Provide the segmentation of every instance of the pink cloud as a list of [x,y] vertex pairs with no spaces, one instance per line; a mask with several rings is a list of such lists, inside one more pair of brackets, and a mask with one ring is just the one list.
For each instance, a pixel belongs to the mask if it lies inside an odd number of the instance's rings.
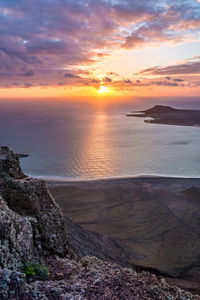
[[[0,0],[0,69],[1,85],[16,83],[15,87],[26,85],[25,76],[31,77],[31,85],[39,85],[45,79],[45,85],[52,85],[62,82],[66,84],[73,79],[66,76],[63,81],[63,75],[68,73],[65,69],[70,69],[69,73],[75,77],[77,84],[92,84],[92,77],[80,70],[83,65],[91,65],[95,62],[100,61],[112,51],[113,47],[119,47],[129,48],[144,47],[150,44],[158,44],[166,42],[177,43],[197,34],[200,28],[200,5],[194,0],[189,1],[183,0],[177,0],[173,6],[172,1],[150,0],[120,0],[116,1],[106,0],[79,0],[75,1],[69,0],[54,0],[50,2],[46,0],[34,1],[28,1],[22,0],[14,1]],[[199,72],[197,61],[195,66],[188,63],[183,71]],[[149,72],[171,72],[176,69],[172,67],[164,70],[158,69],[149,70]],[[123,84],[130,85],[128,81]],[[85,78],[81,78],[83,74]]]

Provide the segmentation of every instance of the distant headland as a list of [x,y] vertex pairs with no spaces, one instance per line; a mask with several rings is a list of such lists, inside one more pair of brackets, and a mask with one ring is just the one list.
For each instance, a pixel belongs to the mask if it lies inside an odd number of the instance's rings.
[[176,109],[169,106],[159,105],[155,105],[155,106],[151,108],[144,111],[136,112],[129,114],[127,114],[127,116],[136,117],[149,117],[153,119],[147,120],[143,122],[150,123],[162,124],[171,125],[192,126],[200,126],[200,110],[196,110]]

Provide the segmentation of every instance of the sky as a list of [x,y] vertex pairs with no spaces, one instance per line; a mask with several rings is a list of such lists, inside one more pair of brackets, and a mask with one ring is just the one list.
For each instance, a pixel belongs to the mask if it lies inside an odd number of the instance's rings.
[[74,97],[133,96],[198,96],[200,91],[200,1],[193,0],[65,0],[0,0],[0,97]]

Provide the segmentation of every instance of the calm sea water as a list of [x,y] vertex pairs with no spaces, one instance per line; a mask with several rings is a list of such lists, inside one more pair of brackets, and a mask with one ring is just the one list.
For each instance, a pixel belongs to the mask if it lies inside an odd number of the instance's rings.
[[30,101],[0,101],[0,144],[9,146],[17,153],[27,153],[30,157],[21,159],[21,163],[25,172],[31,175],[55,179],[71,180],[150,175],[200,177],[200,128],[151,124],[144,123],[144,119],[125,116],[133,110],[148,108],[157,103],[162,104],[169,104],[175,107],[200,108],[200,99],[150,99],[144,99],[129,101],[106,102],[96,101],[92,102],[60,101],[52,100]]

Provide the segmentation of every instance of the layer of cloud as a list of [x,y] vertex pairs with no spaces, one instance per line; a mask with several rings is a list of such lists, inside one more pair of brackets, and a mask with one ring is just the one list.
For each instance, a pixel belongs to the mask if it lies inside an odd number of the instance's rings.
[[[140,74],[147,75],[175,75],[179,74],[183,75],[194,74],[200,74],[200,57],[198,56],[191,59],[185,61],[181,63],[175,65],[171,65],[164,67],[158,67],[158,66],[150,68],[145,69],[139,72]],[[183,80],[177,79],[174,81],[181,81]],[[167,79],[170,79],[170,77],[167,77]]]
[[64,78],[68,78],[73,79],[80,78],[80,76],[72,73],[65,73],[64,76]]
[[[88,70],[84,71],[84,67],[92,67],[93,63],[100,61],[109,55],[113,48],[131,48],[144,47],[150,44],[158,44],[167,42],[176,43],[190,39],[195,39],[200,29],[200,4],[195,0],[177,0],[175,4],[168,0],[98,0],[40,0],[32,1],[20,0],[16,1],[0,0],[0,68],[1,86],[22,86],[29,87],[33,86],[64,85],[70,85],[72,81],[76,85],[98,85],[100,80],[92,76]],[[159,67],[143,70],[143,74],[167,75],[176,74],[200,74],[200,61],[197,57],[194,61],[190,61],[180,64],[163,68]],[[119,75],[112,70],[103,76],[102,83],[117,85],[118,81],[126,87],[131,86],[134,79],[130,78],[116,80]],[[31,77],[31,82],[27,82],[25,77]],[[174,83],[179,83],[177,79]]]

